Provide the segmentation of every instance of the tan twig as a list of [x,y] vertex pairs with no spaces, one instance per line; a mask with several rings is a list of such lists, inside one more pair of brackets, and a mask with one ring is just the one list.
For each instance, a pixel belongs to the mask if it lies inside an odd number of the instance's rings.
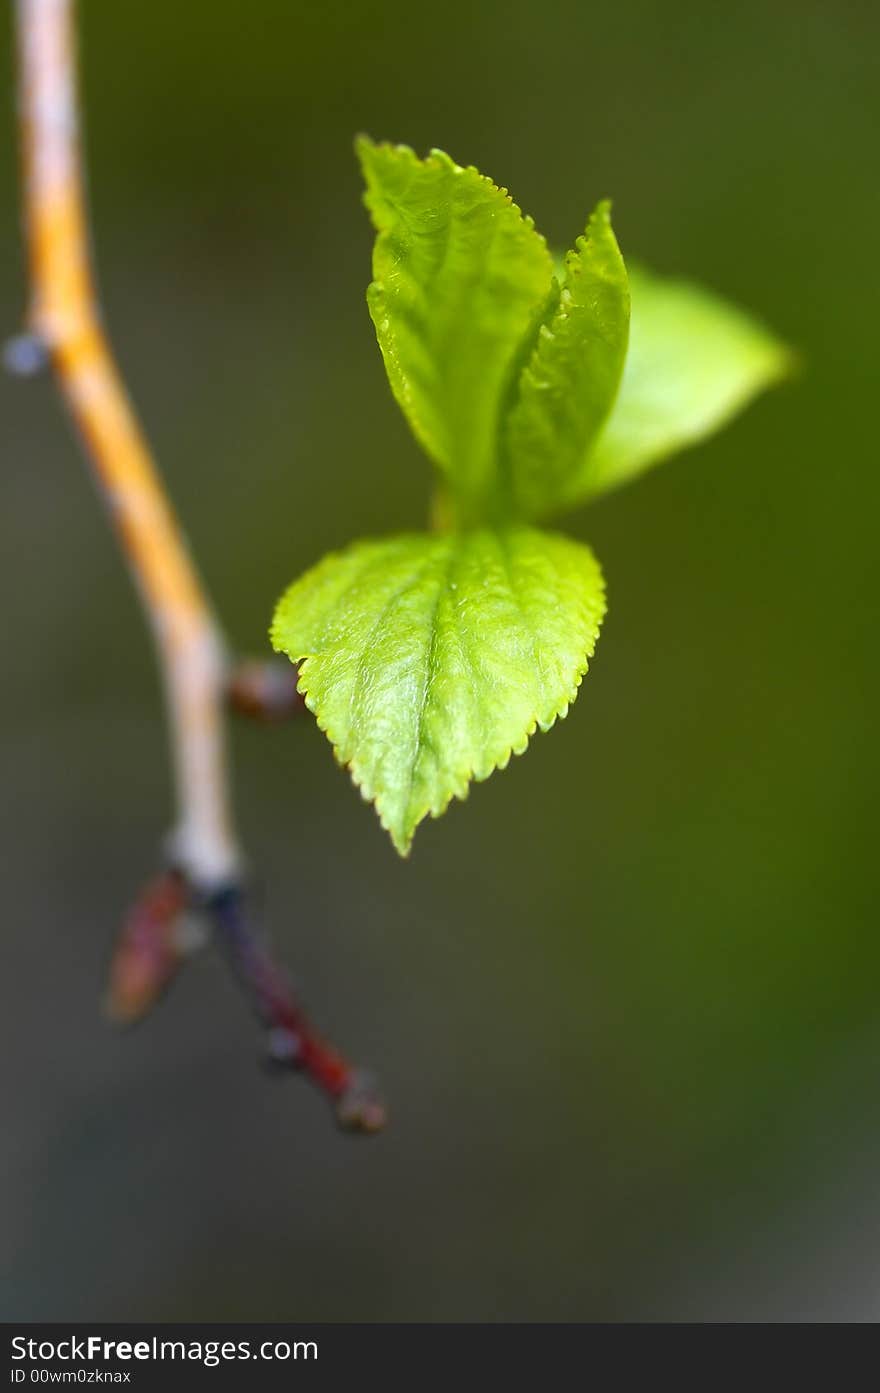
[[187,551],[114,360],[101,323],[89,259],[79,143],[73,0],[17,0],[24,207],[31,279],[30,331],[47,353],[120,536],[153,629],[166,690],[176,775],[178,815],[170,854],[194,882],[207,890],[238,875],[240,858],[230,820],[223,733],[224,656],[219,630]]

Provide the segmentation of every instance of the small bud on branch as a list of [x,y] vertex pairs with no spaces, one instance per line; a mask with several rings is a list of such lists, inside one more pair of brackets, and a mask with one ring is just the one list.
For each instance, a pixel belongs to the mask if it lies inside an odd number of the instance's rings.
[[287,659],[271,660],[242,660],[232,665],[227,678],[226,692],[230,709],[237,714],[265,723],[279,723],[306,710],[304,699],[297,689],[297,670]]

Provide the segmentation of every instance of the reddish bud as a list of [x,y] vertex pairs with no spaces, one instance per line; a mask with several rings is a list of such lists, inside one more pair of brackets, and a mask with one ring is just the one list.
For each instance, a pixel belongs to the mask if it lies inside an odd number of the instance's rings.
[[179,924],[188,902],[188,891],[183,877],[173,870],[158,877],[146,887],[128,915],[116,943],[111,961],[105,1008],[110,1019],[119,1024],[134,1023],[148,1013],[175,975],[185,954],[178,932]]
[[227,682],[227,698],[232,711],[263,723],[278,723],[304,710],[304,699],[297,689],[297,670],[287,659],[275,661],[244,660],[236,664],[230,672]]

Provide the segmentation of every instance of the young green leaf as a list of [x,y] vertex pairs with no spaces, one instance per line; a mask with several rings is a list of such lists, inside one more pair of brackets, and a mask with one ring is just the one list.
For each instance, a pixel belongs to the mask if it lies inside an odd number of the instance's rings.
[[419,441],[446,475],[433,514],[442,535],[410,535],[360,544],[321,563],[290,588],[275,610],[272,644],[300,665],[299,690],[403,855],[418,824],[524,749],[531,734],[567,712],[592,653],[605,607],[601,572],[588,549],[510,520],[530,518],[601,492],[717,428],[753,395],[788,371],[789,356],[771,335],[717,297],[689,285],[630,271],[633,301],[630,327],[628,280],[604,203],[556,278],[545,244],[508,197],[474,169],[463,169],[437,150],[421,161],[407,147],[378,146],[365,139],[357,145],[367,184],[366,200],[378,232],[368,300],[392,389]]
[[500,532],[478,531],[440,536],[410,535],[360,543],[319,563],[287,591],[276,609],[271,634],[273,646],[301,664],[299,684],[308,705],[366,798],[372,800],[397,849],[406,855],[417,824],[428,814],[439,817],[453,797],[464,798],[470,779],[481,780],[524,749],[535,728],[548,729],[573,700],[594,648],[605,607],[601,572],[589,549],[562,536],[520,528]]
[[633,477],[678,450],[697,442],[720,428],[756,395],[791,372],[792,358],[788,350],[760,324],[715,294],[685,281],[662,277],[629,265],[632,304],[629,348],[618,398],[594,448],[578,475],[571,479],[566,502],[575,503],[603,492]]
[[478,519],[495,484],[499,409],[520,345],[543,311],[554,284],[552,260],[543,240],[506,193],[473,168],[462,168],[437,149],[422,161],[407,147],[375,144],[363,137],[356,144],[367,187],[366,202],[377,232],[368,302],[392,390],[420,443],[447,475],[464,513]]
[[517,516],[535,516],[553,509],[567,495],[573,478],[577,477],[617,395],[627,351],[630,306],[626,269],[611,226],[609,202],[602,202],[592,214],[585,234],[565,257],[563,282],[559,303],[549,322],[540,328],[535,348],[521,375],[518,398],[508,418],[506,441],[511,499]]

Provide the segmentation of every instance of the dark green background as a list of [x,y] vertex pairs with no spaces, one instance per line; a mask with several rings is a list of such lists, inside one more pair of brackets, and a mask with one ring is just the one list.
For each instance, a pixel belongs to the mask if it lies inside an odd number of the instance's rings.
[[[877,937],[877,87],[878,11],[855,3],[468,3],[93,3],[82,5],[90,184],[106,314],[167,479],[232,640],[259,653],[276,593],[329,547],[423,521],[429,472],[389,395],[364,302],[371,242],[350,142],[356,130],[447,150],[503,182],[555,243],[571,241],[597,197],[611,193],[622,247],[664,270],[687,272],[754,309],[802,352],[806,372],[715,439],[569,521],[604,562],[611,610],[593,668],[569,720],[417,838],[410,864],[400,862],[312,724],[234,733],[238,809],[273,934],[323,1025],[382,1073],[395,1115],[386,1135],[363,1144],[337,1135],[321,1102],[300,1083],[268,1081],[256,1068],[257,1034],[218,961],[200,958],[142,1030],[116,1037],[96,1009],[109,945],[126,903],[151,869],[170,808],[165,740],[153,660],[133,593],[50,383],[0,383],[3,673],[2,1263],[6,1319],[876,1319],[880,1246],[880,949]],[[11,94],[0,149],[0,324],[14,331],[23,300]],[[2,75],[11,89],[9,14],[4,10]]]

